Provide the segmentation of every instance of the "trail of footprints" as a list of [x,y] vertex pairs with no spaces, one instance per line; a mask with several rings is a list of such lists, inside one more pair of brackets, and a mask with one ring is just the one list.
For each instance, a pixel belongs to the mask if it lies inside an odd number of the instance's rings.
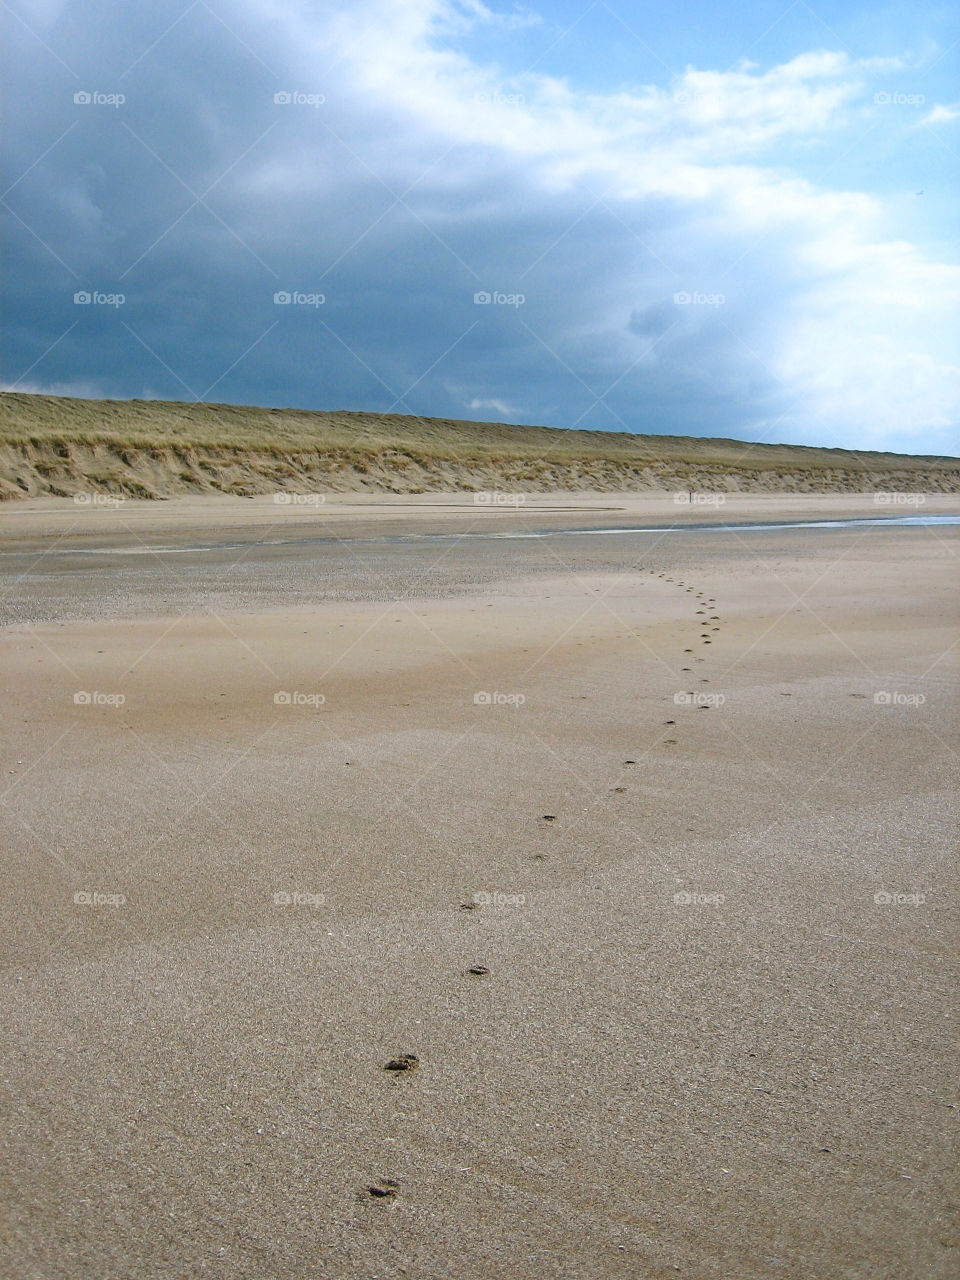
[[[700,646],[711,645],[722,624],[722,619],[716,611],[716,599],[679,579],[675,579],[665,573],[651,569],[647,571],[663,581],[683,589],[685,593],[693,594],[698,606],[693,617],[699,633]],[[705,662],[704,656],[694,656],[696,652],[694,648],[688,647],[683,649],[682,661],[686,659],[699,663]],[[679,740],[676,736],[664,736],[661,741],[664,746],[672,747],[678,744]],[[678,727],[676,719],[669,719],[664,722],[664,728],[674,730]],[[712,709],[710,704],[698,703],[691,709],[699,711],[708,711]],[[692,674],[693,668],[687,664],[679,667],[681,674]],[[709,684],[709,678],[699,677],[699,684]],[[695,698],[695,690],[686,690],[690,697]]]
[[[722,624],[722,619],[716,612],[716,602],[714,598],[680,580],[650,569],[648,573],[693,595],[698,607],[693,615],[699,632],[700,646],[711,645]],[[404,1050],[388,1060],[382,1068],[397,1081],[414,1073],[419,1066],[418,1055]],[[399,1191],[399,1182],[389,1178],[379,1178],[366,1187],[366,1192],[372,1199],[384,1202],[396,1198]],[[461,972],[465,979],[474,981],[489,976],[490,971],[484,964],[476,963]],[[460,904],[460,911],[472,912],[480,909],[478,903],[466,901]],[[677,737],[665,736],[660,739],[663,746],[674,746],[679,742]],[[542,814],[542,823],[553,824],[556,820],[556,814]],[[664,722],[664,729],[676,730],[678,722],[672,718]],[[540,863],[546,860],[546,854],[536,852],[531,858]],[[620,784],[610,788],[615,793],[625,793],[628,789]],[[680,667],[681,673],[692,674],[693,667],[686,665]],[[623,762],[624,766],[635,766],[638,760],[631,758]],[[695,648],[683,649],[683,655],[695,655]],[[697,663],[705,662],[704,656],[694,656],[691,660]],[[693,709],[703,711],[712,709],[707,705],[699,705]],[[699,684],[709,684],[707,677],[699,677]]]

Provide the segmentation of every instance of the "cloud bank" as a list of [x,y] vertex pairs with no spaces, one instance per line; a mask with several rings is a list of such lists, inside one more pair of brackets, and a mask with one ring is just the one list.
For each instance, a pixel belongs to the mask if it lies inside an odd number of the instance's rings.
[[323,5],[288,0],[188,7],[103,5],[97,30],[77,5],[47,0],[22,9],[12,27],[7,96],[7,384],[84,387],[106,394],[373,410],[929,452],[956,452],[958,366],[955,356],[960,269],[934,244],[905,234],[904,216],[881,195],[843,182],[848,162],[893,133],[951,127],[957,109],[899,89],[908,62],[816,48],[766,68],[745,62],[725,70],[691,67],[659,81],[581,92],[572,78],[508,67],[476,52],[543,20],[530,9],[498,14],[475,0]]

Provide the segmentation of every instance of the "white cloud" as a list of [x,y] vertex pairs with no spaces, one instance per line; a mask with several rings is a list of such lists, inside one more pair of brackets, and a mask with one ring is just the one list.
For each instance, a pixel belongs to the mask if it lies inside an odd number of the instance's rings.
[[508,418],[516,414],[517,410],[499,399],[484,399],[475,397],[469,401],[466,407],[470,410],[492,410],[501,414]]
[[[746,64],[727,72],[689,68],[666,87],[648,86],[610,95],[580,94],[572,84],[538,73],[507,81],[433,38],[438,28],[490,20],[482,5],[457,6],[446,0],[418,0],[413,6],[375,3],[340,17],[337,36],[354,88],[370,117],[385,122],[382,136],[364,140],[378,172],[393,170],[392,150],[401,135],[408,158],[453,146],[442,181],[448,195],[463,187],[460,209],[443,206],[444,231],[482,215],[466,169],[472,151],[511,188],[509,204],[519,199],[530,217],[548,214],[556,192],[600,193],[619,219],[641,224],[643,246],[677,278],[711,287],[711,273],[723,275],[739,309],[728,308],[721,321],[740,343],[744,366],[780,382],[796,430],[817,435],[816,421],[865,444],[912,437],[954,419],[956,404],[947,341],[960,293],[960,271],[953,265],[930,262],[916,246],[884,237],[885,207],[870,194],[826,188],[786,162],[790,144],[834,142],[851,125],[861,130],[873,107],[873,77],[898,65],[895,59],[854,60],[843,52],[813,51],[762,72]],[[662,273],[650,259],[651,273],[625,277],[624,264],[610,264],[607,304],[582,307],[576,323],[622,347],[624,318]],[[669,202],[668,227],[645,227],[650,201]],[[486,216],[508,220],[495,190],[487,197]],[[467,408],[496,407],[507,414],[506,401],[473,397]],[[928,119],[954,118],[955,108],[936,108]],[[751,293],[755,289],[764,311],[751,315]]]
[[960,118],[960,104],[937,104],[920,123],[926,125],[950,123]]
[[0,391],[53,396],[59,396],[86,399],[103,399],[107,394],[100,383],[85,379],[81,380],[56,381],[49,383],[43,383],[30,380],[22,380],[15,383],[0,382]]

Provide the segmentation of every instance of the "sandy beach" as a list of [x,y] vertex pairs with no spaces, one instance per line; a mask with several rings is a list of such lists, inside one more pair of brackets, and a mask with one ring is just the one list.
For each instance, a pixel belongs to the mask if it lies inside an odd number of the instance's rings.
[[879,508],[874,496],[729,495],[723,504],[678,506],[668,494],[600,494],[477,506],[469,495],[335,496],[321,506],[219,497],[113,504],[30,499],[3,509],[3,1029],[5,1238],[11,1276],[54,1277],[590,1278],[953,1277],[958,1265],[956,1142],[957,525],[753,528],[764,524],[958,513],[956,497],[931,495],[923,507]]

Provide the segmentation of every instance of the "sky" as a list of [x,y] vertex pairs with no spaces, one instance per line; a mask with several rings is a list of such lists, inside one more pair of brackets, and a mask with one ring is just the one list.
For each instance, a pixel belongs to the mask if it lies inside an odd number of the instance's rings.
[[22,391],[368,411],[938,454],[958,449],[958,266],[956,204],[960,125],[956,20],[951,6],[746,1],[736,4],[563,0],[514,6],[470,0],[137,0],[12,0],[5,5],[3,386]]

